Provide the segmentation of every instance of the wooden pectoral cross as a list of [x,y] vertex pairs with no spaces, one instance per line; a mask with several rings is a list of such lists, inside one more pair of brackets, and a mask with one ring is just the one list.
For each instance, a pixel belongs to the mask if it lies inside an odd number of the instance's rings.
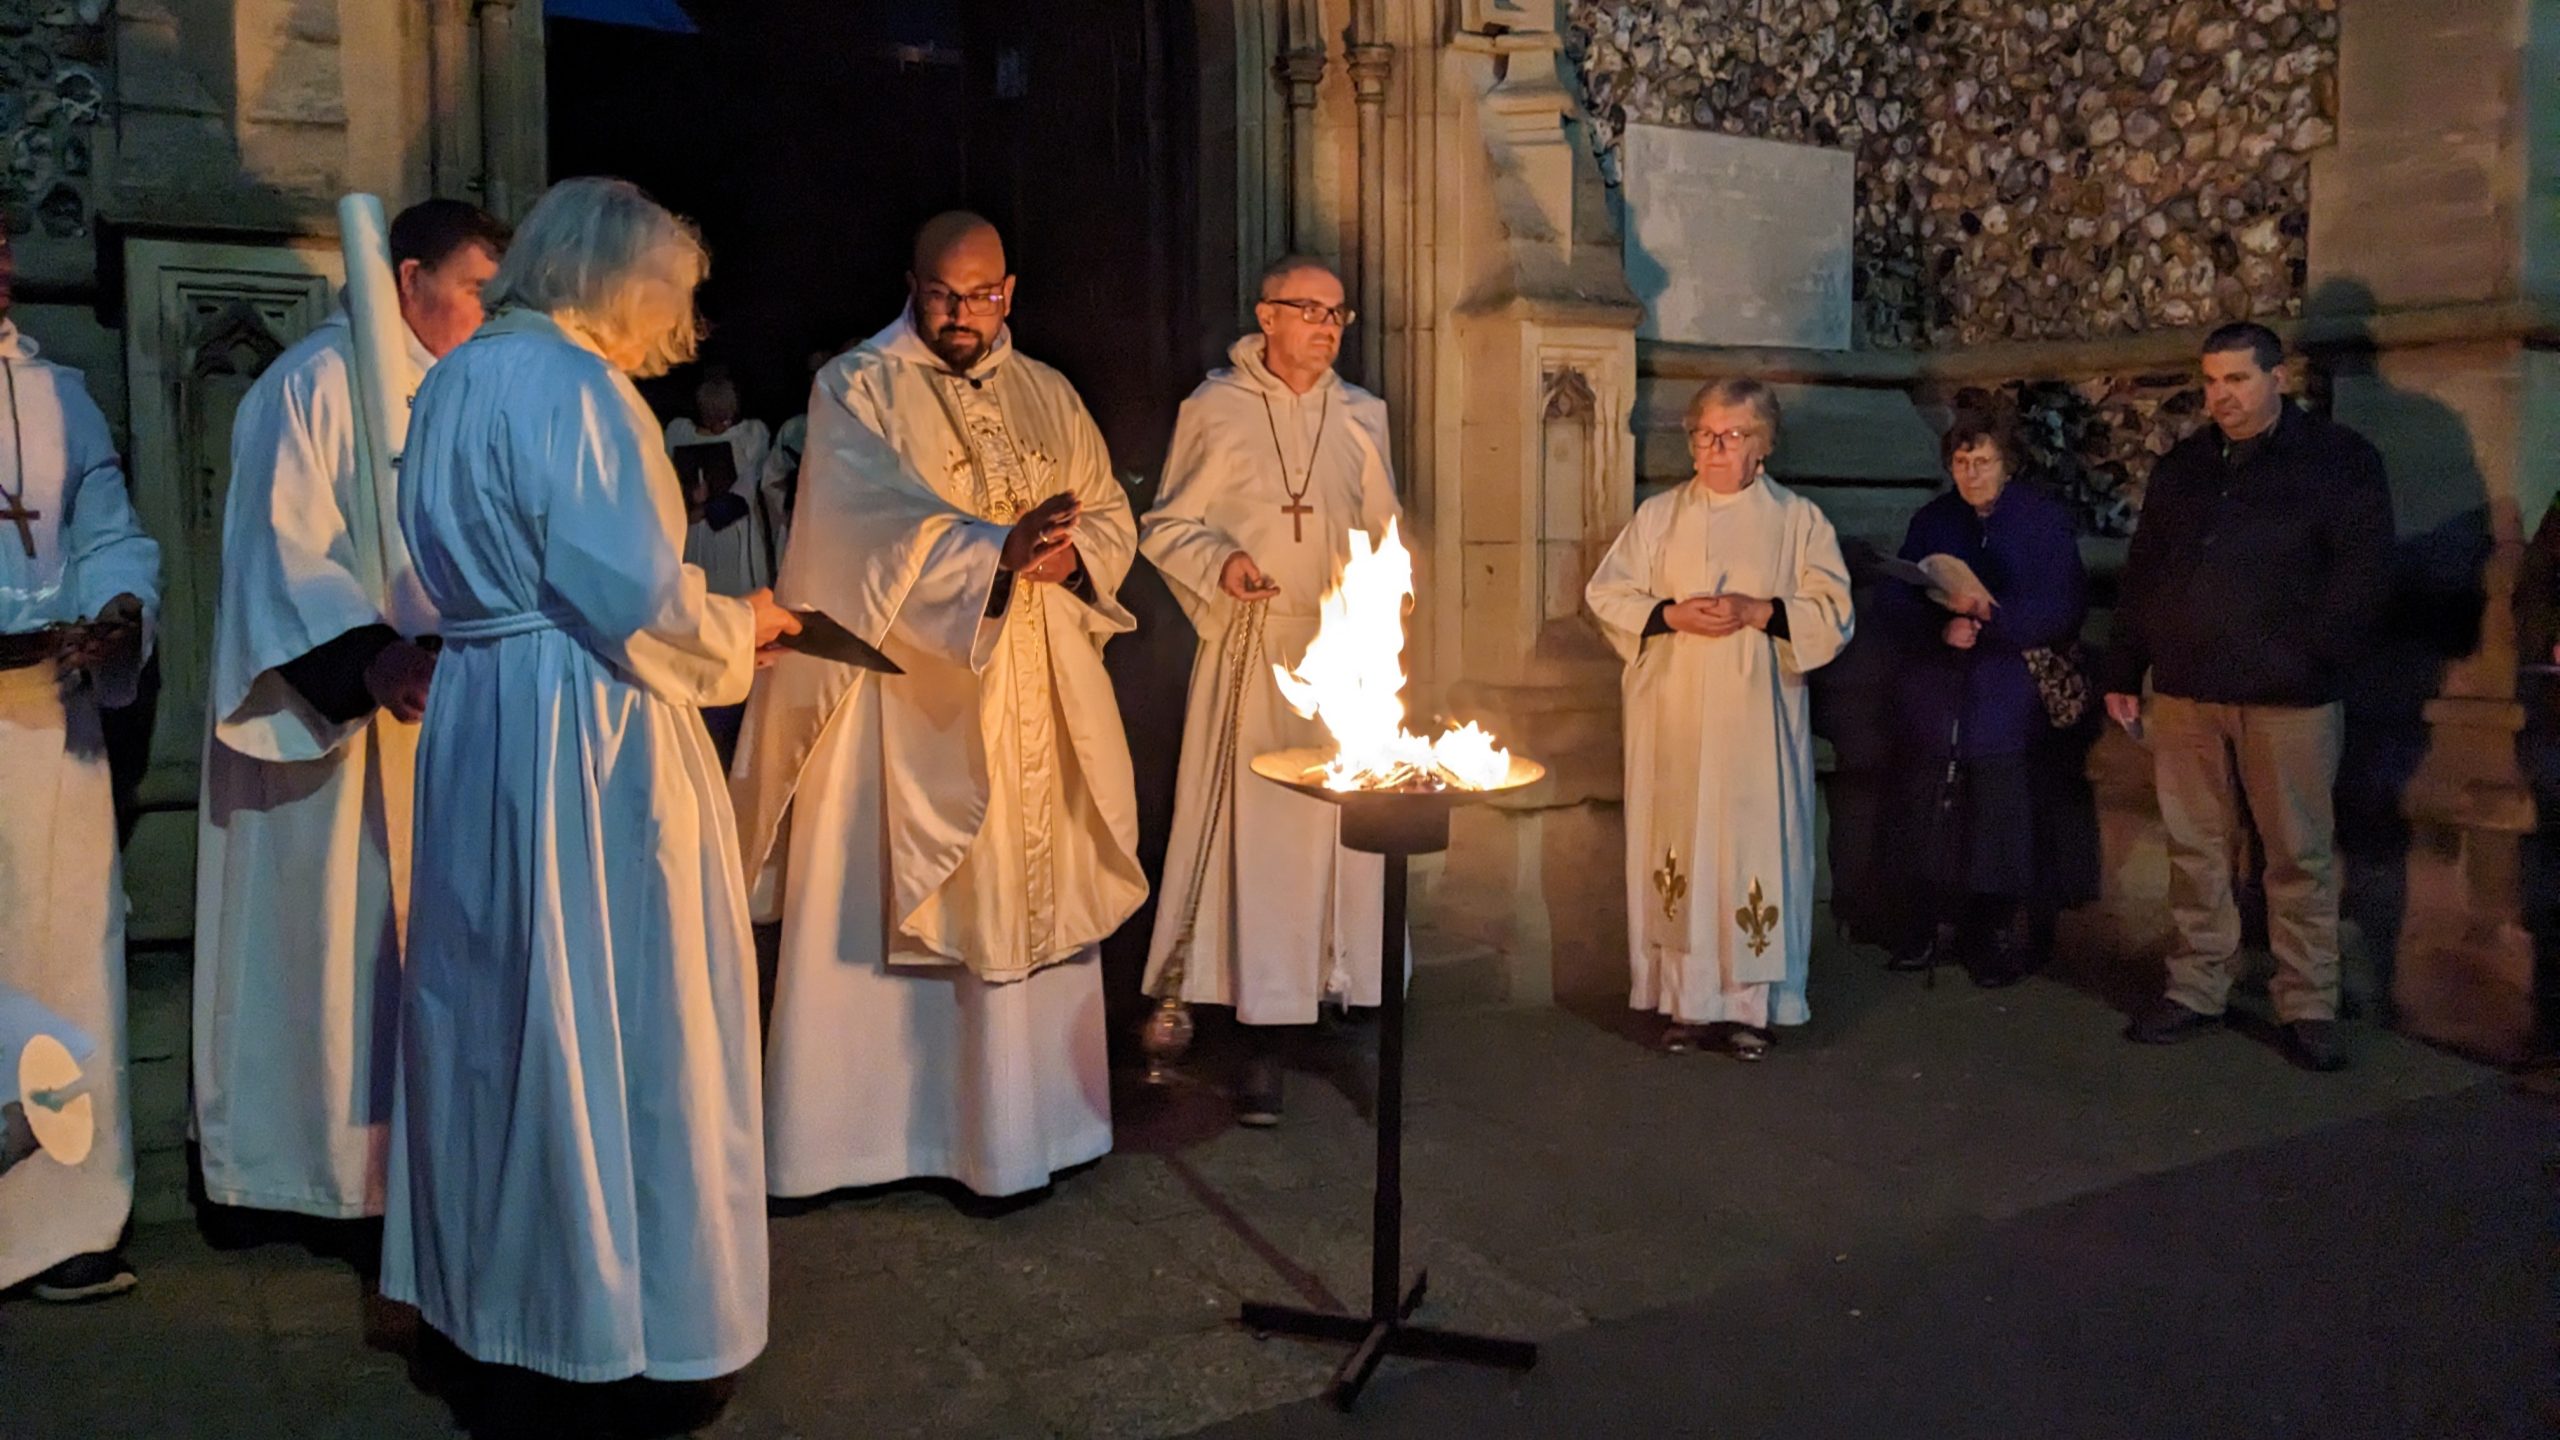
[[5,501],[6,508],[0,508],[0,519],[14,523],[24,555],[32,559],[38,553],[30,522],[42,518],[41,512],[27,506],[21,495],[0,496],[0,501]]
[[1292,502],[1282,505],[1281,510],[1291,518],[1293,531],[1293,541],[1300,543],[1304,542],[1303,525],[1304,517],[1313,513],[1315,509],[1302,498],[1293,498]]

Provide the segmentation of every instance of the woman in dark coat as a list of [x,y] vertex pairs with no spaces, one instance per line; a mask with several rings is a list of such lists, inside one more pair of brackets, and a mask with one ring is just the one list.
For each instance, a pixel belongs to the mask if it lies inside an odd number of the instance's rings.
[[2013,432],[1997,417],[1962,416],[1946,434],[1941,452],[1955,484],[1915,514],[1899,554],[1907,561],[1943,554],[1965,562],[1994,602],[1947,608],[1910,583],[1888,585],[1884,615],[1901,648],[1897,714],[1900,730],[1903,821],[1890,843],[1900,900],[1892,968],[1917,970],[1937,961],[1962,962],[1978,985],[2011,984],[2042,963],[2033,900],[2052,891],[2038,874],[2042,858],[2033,764],[2057,737],[2027,654],[2062,647],[2078,637],[2086,612],[2086,581],[2073,513],[2038,485],[2013,480],[2021,466]]

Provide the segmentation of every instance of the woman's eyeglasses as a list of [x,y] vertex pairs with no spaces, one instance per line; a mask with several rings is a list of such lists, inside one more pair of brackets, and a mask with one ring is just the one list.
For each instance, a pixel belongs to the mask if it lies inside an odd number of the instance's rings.
[[1721,452],[1729,448],[1738,448],[1757,434],[1756,430],[1749,428],[1735,428],[1721,431],[1692,430],[1688,431],[1692,444],[1703,447],[1712,452]]

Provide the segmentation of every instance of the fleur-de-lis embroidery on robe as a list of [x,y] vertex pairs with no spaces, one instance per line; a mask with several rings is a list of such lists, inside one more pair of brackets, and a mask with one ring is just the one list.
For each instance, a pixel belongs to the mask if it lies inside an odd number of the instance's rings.
[[1778,909],[1766,902],[1760,881],[1754,878],[1744,905],[1734,913],[1736,921],[1746,937],[1750,948],[1755,955],[1765,954],[1780,916]]
[[1676,851],[1667,849],[1662,865],[1651,877],[1660,898],[1664,919],[1668,921],[1676,920],[1680,904],[1688,892],[1688,881],[1678,868]]

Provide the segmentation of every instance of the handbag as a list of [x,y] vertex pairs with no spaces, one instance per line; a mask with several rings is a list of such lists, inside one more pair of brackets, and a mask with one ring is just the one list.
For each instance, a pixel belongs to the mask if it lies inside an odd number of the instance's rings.
[[2086,665],[2080,642],[2075,637],[2058,646],[2027,649],[2021,652],[2053,728],[2068,730],[2078,725],[2088,712],[2091,694]]

